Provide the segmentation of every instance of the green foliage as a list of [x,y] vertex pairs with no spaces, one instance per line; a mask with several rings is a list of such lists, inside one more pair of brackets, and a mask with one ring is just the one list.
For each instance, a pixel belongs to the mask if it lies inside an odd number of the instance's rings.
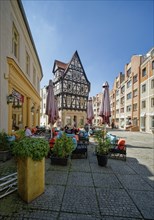
[[56,139],[54,146],[52,150],[53,155],[60,158],[65,158],[69,156],[72,152],[74,148],[74,146],[73,141],[71,137],[66,137],[68,136],[64,133],[63,132],[62,137]]
[[1,133],[0,131],[0,151],[3,151],[11,149],[10,148],[10,143],[8,139],[8,136],[6,132],[2,131]]
[[110,140],[106,138],[106,135],[104,130],[98,130],[97,132],[96,130],[94,137],[98,145],[96,147],[96,154],[102,155],[107,154],[108,154],[109,150],[111,146]]
[[22,129],[16,131],[12,134],[15,135],[16,139],[16,141],[20,141],[21,139],[25,138],[25,131]]
[[32,138],[26,137],[18,141],[15,141],[13,145],[12,152],[14,156],[19,157],[30,157],[34,160],[41,160],[48,155],[49,149],[49,143],[45,139],[39,138]]

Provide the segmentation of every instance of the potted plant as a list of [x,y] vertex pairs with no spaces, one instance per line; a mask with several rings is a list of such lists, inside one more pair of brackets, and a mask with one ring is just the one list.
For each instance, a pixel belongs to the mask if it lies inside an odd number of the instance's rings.
[[107,164],[108,159],[108,155],[111,145],[111,143],[109,139],[105,137],[105,131],[103,130],[98,130],[97,132],[96,130],[94,137],[97,143],[96,147],[95,149],[98,162],[98,165],[102,166],[106,166]]
[[67,136],[64,132],[61,137],[56,138],[55,144],[54,145],[52,149],[51,150],[51,164],[63,165],[67,165],[68,159],[68,158],[71,154],[74,149],[74,144],[72,138]]
[[29,203],[44,192],[45,184],[45,162],[44,158],[48,155],[49,149],[49,144],[45,139],[41,138],[34,138],[26,137],[18,140],[14,142],[12,149],[13,156],[14,155],[17,159],[17,164],[18,186],[18,192],[22,199],[25,201]]
[[1,133],[0,131],[0,161],[6,162],[5,161],[11,158],[11,153],[10,144],[9,137],[6,132],[2,131]]

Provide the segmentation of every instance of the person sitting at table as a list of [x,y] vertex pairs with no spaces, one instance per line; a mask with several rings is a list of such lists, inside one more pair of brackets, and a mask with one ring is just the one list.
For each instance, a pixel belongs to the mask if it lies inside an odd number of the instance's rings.
[[31,137],[32,135],[32,133],[29,127],[27,126],[25,126],[25,136],[27,137]]

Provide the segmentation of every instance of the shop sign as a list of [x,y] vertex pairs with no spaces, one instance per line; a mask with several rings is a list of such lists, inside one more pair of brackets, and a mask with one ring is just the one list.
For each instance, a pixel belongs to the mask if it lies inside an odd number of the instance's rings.
[[23,103],[24,101],[24,96],[19,93],[15,90],[12,90],[12,96],[16,98],[18,100]]

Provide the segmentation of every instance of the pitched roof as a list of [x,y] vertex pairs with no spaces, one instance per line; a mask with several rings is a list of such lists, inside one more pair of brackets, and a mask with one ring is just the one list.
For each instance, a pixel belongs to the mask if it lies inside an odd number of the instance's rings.
[[57,60],[55,60],[55,65],[59,66],[57,67],[62,69],[65,70],[67,68],[68,64],[62,62]]

